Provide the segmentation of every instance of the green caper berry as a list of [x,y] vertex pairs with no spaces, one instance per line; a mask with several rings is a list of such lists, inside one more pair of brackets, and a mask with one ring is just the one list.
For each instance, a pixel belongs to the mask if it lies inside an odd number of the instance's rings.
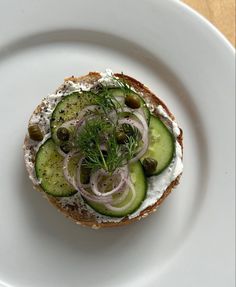
[[142,163],[144,168],[144,170],[146,174],[146,175],[151,176],[156,170],[158,162],[155,159],[151,158],[147,157],[149,158],[145,158]]
[[68,142],[61,144],[60,147],[63,152],[67,154],[68,153],[72,150],[72,144]]
[[40,128],[37,124],[32,124],[34,125],[30,125],[28,128],[29,135],[32,140],[38,141],[42,141],[43,139],[43,135]]
[[57,132],[57,136],[59,140],[64,141],[68,141],[70,137],[70,134],[68,129],[64,127],[59,127],[61,128],[58,128]]
[[141,104],[140,101],[138,97],[132,94],[128,94],[125,98],[125,104],[131,108],[133,109],[137,109],[140,108]]
[[119,144],[123,144],[126,143],[127,139],[127,136],[124,132],[120,131],[116,133],[116,139]]

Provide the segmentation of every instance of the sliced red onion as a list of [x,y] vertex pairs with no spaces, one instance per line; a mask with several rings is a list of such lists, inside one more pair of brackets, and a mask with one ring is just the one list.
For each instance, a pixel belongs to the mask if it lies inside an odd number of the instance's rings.
[[88,106],[83,109],[79,112],[78,119],[79,119],[77,123],[77,128],[80,128],[88,118],[91,118],[95,116],[92,114],[87,114],[88,112],[92,112],[97,109],[100,109],[98,105],[91,105],[89,106]]
[[123,104],[125,101],[125,99],[123,95],[116,95],[115,98],[117,101]]
[[101,108],[97,105],[90,105],[88,106],[87,106],[79,112],[78,117],[80,119],[86,117],[86,115],[88,112],[92,112],[97,109],[99,109]]
[[74,119],[63,123],[60,127],[63,127],[68,128],[72,126],[76,126],[78,124],[79,120],[78,119]]
[[[134,187],[134,186],[130,180],[127,180],[127,185],[131,188],[127,191],[131,191],[132,193],[132,197],[130,201],[125,205],[121,207],[116,207],[113,205],[109,203],[106,203],[105,205],[109,210],[114,211],[123,211],[129,207],[133,202],[135,198],[136,192],[135,188]],[[112,202],[113,204],[117,204],[117,202]]]
[[134,157],[128,162],[132,163],[135,162],[141,158],[146,152],[148,148],[148,127],[145,119],[143,115],[136,111],[135,111],[131,114],[134,114],[141,123],[141,124],[137,121],[131,118],[123,118],[118,121],[119,124],[128,124],[138,129],[142,136],[142,140],[143,144],[142,148],[139,150],[135,157]]
[[[76,179],[76,176],[73,176],[73,177],[70,175],[68,165],[70,160],[75,156],[79,155],[79,152],[72,151],[71,153],[65,154],[65,156],[63,164],[63,172],[64,176],[69,183],[76,189],[77,189]],[[81,186],[84,188],[90,188],[90,184],[82,184],[81,182]],[[78,165],[82,163],[82,161],[80,160]]]
[[124,189],[127,183],[128,173],[128,169],[126,165],[125,167],[118,169],[111,177],[115,176],[119,176],[120,178],[119,184],[114,188],[108,192],[104,192],[99,191],[98,182],[99,175],[100,176],[109,176],[109,175],[106,171],[101,169],[95,172],[91,177],[90,182],[91,188],[94,193],[95,194],[101,197],[107,197],[107,196],[115,194],[119,192],[123,189]]
[[142,124],[144,128],[144,131],[142,135],[143,146],[142,148],[135,157],[130,160],[130,163],[134,162],[141,158],[146,152],[147,151],[149,142],[148,141],[148,127],[143,110],[141,110],[142,114],[140,112],[136,111],[133,112],[134,115],[139,119]]
[[113,199],[112,203],[114,204],[118,204],[122,202],[127,196],[129,192],[129,189],[127,188],[124,189],[126,190],[123,190],[121,195],[116,199]]
[[144,113],[142,109],[137,110],[133,110],[125,107],[124,109],[123,107],[123,111],[126,112],[128,112],[132,114],[133,115],[135,115],[139,121],[140,121],[143,126],[145,131],[148,131],[148,127],[146,119]]
[[67,154],[63,152],[59,146],[56,146],[57,151],[61,156],[65,158],[67,155]]
[[138,129],[141,135],[145,132],[143,125],[141,124],[137,121],[131,118],[123,118],[119,120],[118,123],[118,124],[122,125],[123,124],[127,124],[133,126]]
[[111,111],[109,114],[109,119],[108,120],[112,121],[114,123],[117,121],[118,117],[116,111]]
[[125,100],[124,96],[116,96],[114,97],[117,102],[121,105],[123,106],[125,101]]
[[[119,197],[115,199],[112,198],[112,203],[117,204],[121,202],[127,197],[129,191],[130,190],[125,187],[127,186],[124,186],[120,191],[115,194],[119,195]],[[108,178],[104,180],[103,183],[104,184],[106,184],[107,181],[111,179],[109,178]],[[114,180],[113,182],[113,189],[115,188],[117,184],[114,183]]]
[[81,194],[83,196],[87,199],[93,201],[97,202],[104,203],[112,202],[112,197],[101,197],[96,195],[89,192],[81,182],[80,178],[81,172],[81,166],[84,159],[84,157],[82,157],[79,162],[78,167],[77,173],[76,188]]
[[148,131],[148,127],[146,119],[142,109],[138,111],[133,111],[133,113],[139,120],[142,124],[144,128],[144,129]]
[[148,141],[147,138],[144,142],[142,149],[136,154],[136,156],[131,159],[130,159],[129,163],[133,163],[139,160],[146,152],[148,148]]

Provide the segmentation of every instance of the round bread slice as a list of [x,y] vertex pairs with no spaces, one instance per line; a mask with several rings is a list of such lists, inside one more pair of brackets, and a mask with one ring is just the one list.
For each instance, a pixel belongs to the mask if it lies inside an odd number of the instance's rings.
[[[111,220],[102,222],[97,218],[96,214],[88,209],[81,208],[78,204],[62,203],[61,199],[47,194],[42,189],[34,180],[32,180],[35,189],[41,192],[46,199],[55,207],[67,217],[71,219],[76,223],[84,226],[88,226],[97,229],[101,227],[114,227],[119,226],[126,225],[139,220],[147,216],[156,210],[157,208],[171,192],[176,185],[178,185],[181,174],[175,179],[171,182],[162,195],[154,204],[141,211],[137,216],[131,219],[127,216],[123,218],[119,221],[115,220],[113,221]],[[136,91],[142,95],[144,99],[151,103],[155,106],[161,105],[172,120],[175,119],[173,115],[169,110],[163,101],[161,100],[144,85],[135,79],[129,76],[122,74],[113,74],[117,77],[125,79],[126,83],[133,87]],[[74,77],[66,78],[64,82],[70,81],[74,83],[82,83],[87,85],[96,83],[101,77],[100,73],[94,72],[90,72],[88,75],[80,77]],[[30,140],[28,135],[26,135],[24,143],[24,147],[25,155],[30,146]],[[35,110],[32,116],[36,114],[39,114],[42,109],[45,108],[45,104],[43,101]],[[181,147],[183,154],[183,133],[181,128],[180,133],[177,140]],[[60,86],[56,92],[64,89],[64,84]],[[33,166],[36,153],[31,158]],[[27,168],[29,175],[30,175],[29,165]],[[33,178],[30,176],[31,180]],[[25,159],[26,162],[26,156]]]

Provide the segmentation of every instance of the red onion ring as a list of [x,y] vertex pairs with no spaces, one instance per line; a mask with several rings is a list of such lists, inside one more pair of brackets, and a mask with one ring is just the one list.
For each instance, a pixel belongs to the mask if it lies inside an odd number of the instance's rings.
[[133,126],[138,129],[141,134],[142,135],[144,131],[144,129],[143,125],[131,118],[123,118],[119,120],[118,123],[118,124],[122,125],[123,124],[127,124]]
[[[105,204],[108,203],[108,204],[112,202],[115,204],[117,204],[123,201],[126,197],[129,191],[130,190],[126,189],[125,190],[119,198],[115,200],[113,200],[112,196],[108,194],[106,194],[106,197],[93,194],[86,190],[86,188],[90,188],[91,186],[90,184],[86,185],[83,185],[80,180],[80,178],[81,170],[80,170],[82,162],[83,162],[84,158],[81,158],[79,163],[78,165],[77,178],[76,185],[76,189],[80,192],[82,196],[89,200]],[[126,167],[125,168],[128,172],[128,168]],[[115,192],[119,193],[116,191],[115,191]],[[126,181],[127,183],[127,178]],[[120,189],[119,192],[121,191]],[[122,188],[124,188],[123,186]]]
[[127,187],[122,193],[120,197],[114,200],[114,198],[112,202],[114,204],[118,204],[122,202],[127,196],[129,192],[129,190]]
[[70,128],[68,127],[72,126],[76,126],[78,124],[79,120],[78,119],[74,119],[63,123],[60,127]]
[[122,104],[126,103],[125,102],[125,99],[123,95],[119,95],[118,97],[118,95],[114,97],[116,100],[118,102]]
[[91,177],[90,182],[91,188],[94,193],[95,194],[102,197],[107,197],[107,196],[115,194],[121,191],[126,186],[128,175],[128,171],[127,166],[124,167],[119,169],[111,176],[120,176],[120,181],[118,185],[110,191],[108,192],[103,193],[99,191],[98,184],[98,177],[102,175],[104,175],[105,176],[109,174],[104,170],[101,170],[101,169],[95,172]]
[[97,109],[99,109],[99,106],[97,105],[91,105],[87,106],[80,111],[78,115],[79,120],[80,119],[85,117],[86,115],[86,113],[91,112]]
[[147,122],[145,116],[143,112],[143,110],[138,110],[140,111],[133,111],[133,113],[139,120],[142,124],[145,130],[148,130],[148,127]]
[[130,163],[135,162],[143,156],[146,152],[148,148],[149,141],[148,140],[148,127],[143,110],[141,110],[142,114],[137,111],[134,111],[133,114],[139,119],[142,124],[144,128],[144,131],[142,135],[143,146],[141,150],[135,157],[130,160]]
[[148,148],[148,127],[145,119],[143,115],[142,115],[138,112],[133,112],[133,113],[138,119],[141,123],[141,124],[135,120],[130,118],[123,118],[118,121],[119,124],[128,124],[138,129],[142,136],[143,147],[141,149],[136,155],[136,156],[132,158],[129,162],[130,163],[136,162],[138,160],[145,154]]
[[125,205],[121,207],[116,207],[109,203],[106,203],[105,206],[112,211],[122,211],[128,208],[133,202],[135,197],[136,191],[134,187],[134,186],[130,180],[127,180],[127,183],[130,188],[130,189],[132,193],[132,197],[130,201]]
[[79,129],[84,123],[88,118],[94,117],[94,115],[92,114],[85,115],[90,111],[93,111],[97,109],[95,108],[99,109],[99,106],[97,105],[91,105],[86,107],[80,111],[78,116],[79,116],[77,124],[77,128]]
[[84,197],[89,200],[97,202],[104,203],[112,202],[112,197],[100,197],[94,194],[94,195],[87,191],[81,182],[80,178],[81,170],[81,166],[84,159],[84,157],[82,157],[79,162],[78,167],[77,173],[76,188],[81,194]]

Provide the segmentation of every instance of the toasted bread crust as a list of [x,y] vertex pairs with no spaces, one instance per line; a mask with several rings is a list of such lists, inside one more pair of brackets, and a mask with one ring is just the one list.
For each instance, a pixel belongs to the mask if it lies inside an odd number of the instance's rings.
[[[82,210],[76,205],[69,205],[63,206],[59,198],[51,196],[47,194],[42,190],[40,186],[34,185],[35,189],[43,193],[44,197],[55,207],[67,217],[71,219],[77,223],[84,226],[88,226],[93,228],[108,227],[115,227],[129,224],[140,219],[145,217],[155,211],[157,208],[171,192],[176,185],[178,185],[179,181],[181,175],[179,175],[166,189],[161,198],[156,201],[153,205],[149,206],[141,212],[137,217],[130,219],[128,217],[124,217],[121,221],[117,222],[98,222],[95,216],[88,211]],[[128,83],[135,88],[135,90],[142,94],[144,98],[149,100],[154,106],[162,105],[170,117],[174,120],[174,116],[173,115],[163,101],[161,100],[144,85],[135,79],[129,76],[121,74],[116,74],[114,75],[120,78],[124,78],[126,81]],[[96,82],[101,76],[98,72],[90,72],[89,74],[81,77],[74,77],[66,78],[65,81],[71,81],[75,83],[83,83],[92,84]],[[181,129],[180,130],[181,132],[177,139],[183,151],[183,133]],[[41,103],[35,110],[33,114],[40,111],[43,104]],[[26,147],[28,143],[29,139],[26,135],[25,142]],[[57,89],[61,89],[63,85]]]

